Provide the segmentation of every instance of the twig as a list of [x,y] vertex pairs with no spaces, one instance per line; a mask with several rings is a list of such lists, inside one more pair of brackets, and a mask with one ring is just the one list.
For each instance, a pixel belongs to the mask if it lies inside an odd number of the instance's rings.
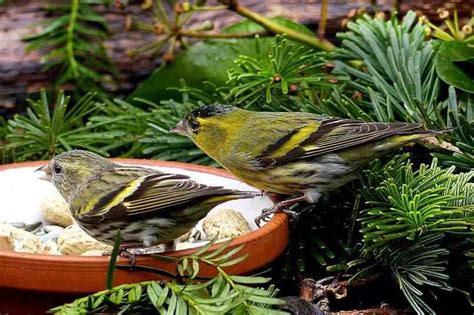
[[191,5],[190,10],[191,11],[218,11],[227,9],[227,6],[223,5],[219,6],[203,6]]
[[395,12],[400,12],[400,8],[402,1],[400,0],[394,0],[392,6],[392,10]]
[[[190,277],[186,275],[182,276],[178,276],[178,275],[172,272],[170,272],[166,270],[140,265],[116,265],[117,269],[133,271],[140,271],[145,272],[162,275],[163,276],[171,278],[190,278]],[[197,276],[192,279],[203,280],[209,280],[213,278],[207,277],[203,277]]]
[[330,42],[326,40],[320,40],[317,38],[307,34],[298,32],[292,29],[275,22],[253,11],[246,7],[241,5],[235,0],[231,0],[227,1],[224,0],[220,0],[221,3],[225,3],[228,5],[228,9],[235,12],[240,15],[256,23],[261,25],[270,31],[276,34],[286,34],[289,38],[320,50],[324,50],[328,51],[333,49],[335,46]]
[[79,0],[73,0],[71,7],[71,12],[69,24],[67,28],[67,40],[66,49],[69,62],[74,78],[77,78],[79,75],[77,67],[77,63],[75,58],[73,41],[74,39],[74,30],[76,22],[79,6]]
[[317,35],[319,39],[323,39],[325,36],[326,27],[327,23],[328,11],[328,0],[323,0],[321,1],[320,14],[320,19],[317,32]]
[[183,30],[179,30],[176,34],[179,36],[183,37],[198,38],[222,38],[226,39],[239,38],[252,38],[258,35],[259,36],[267,36],[271,35],[271,33],[266,31],[259,32],[239,33],[230,33],[200,32],[196,32]]

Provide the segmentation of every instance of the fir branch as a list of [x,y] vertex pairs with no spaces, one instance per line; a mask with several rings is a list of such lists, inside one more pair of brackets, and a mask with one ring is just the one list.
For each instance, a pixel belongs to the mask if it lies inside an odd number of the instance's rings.
[[[119,286],[78,299],[71,303],[54,308],[50,311],[60,315],[72,312],[82,313],[109,312],[153,312],[176,314],[206,314],[245,313],[287,314],[274,308],[286,303],[274,297],[278,292],[272,285],[267,289],[257,288],[250,286],[268,283],[269,278],[249,276],[236,276],[227,274],[222,267],[234,265],[242,260],[245,256],[236,257],[243,246],[228,250],[228,241],[212,252],[207,251],[214,242],[211,242],[193,254],[179,258],[167,257],[160,257],[169,261],[175,261],[180,276],[189,275],[190,282],[183,284],[175,280],[168,282],[148,281],[135,284],[128,284]],[[201,283],[191,281],[197,277],[201,263],[210,265],[216,268],[217,276]]]
[[[113,154],[125,157],[139,157],[144,156],[143,150],[145,150],[145,146],[140,141],[143,139],[150,128],[148,122],[156,113],[151,110],[146,109],[136,106],[134,106],[127,102],[119,99],[111,101],[107,101],[87,120],[90,124],[99,126],[98,131],[103,131],[120,133],[123,135],[115,139],[103,147],[102,149]],[[157,106],[153,104],[146,104],[152,109]]]
[[160,105],[152,111],[148,121],[148,128],[144,135],[139,141],[144,147],[143,154],[150,156],[156,159],[167,160],[171,160],[201,164],[211,164],[212,160],[192,143],[188,138],[177,135],[170,134],[169,131],[181,118],[197,105],[198,106],[202,104],[189,102],[189,96],[183,93],[183,98],[181,102],[173,101],[175,100],[162,101]]
[[457,97],[454,87],[449,88],[449,94],[448,99],[442,104],[446,109],[446,120],[445,127],[453,129],[449,136],[455,144],[460,150],[459,152],[455,152],[451,155],[443,153],[433,153],[433,156],[437,157],[446,165],[453,165],[463,169],[469,170],[474,168],[474,97],[467,94],[462,95],[465,97]]
[[58,94],[55,105],[50,104],[46,93],[43,89],[40,100],[28,100],[30,106],[26,111],[26,115],[16,115],[8,121],[5,149],[13,152],[14,160],[19,161],[34,159],[48,159],[59,153],[76,148],[81,148],[93,151],[108,157],[108,152],[102,147],[113,139],[125,134],[120,131],[97,131],[100,126],[111,122],[86,124],[86,118],[98,110],[99,104],[95,102],[93,93],[86,94],[70,109],[70,98],[62,92]]
[[[166,1],[160,0],[153,7],[155,23],[151,24],[134,19],[130,17],[128,21],[128,29],[139,30],[149,32],[153,32],[160,37],[157,42],[150,43],[146,45],[146,49],[141,48],[130,51],[129,54],[133,56],[139,53],[145,52],[155,55],[161,54],[164,47],[167,46],[163,59],[167,62],[173,62],[175,55],[175,51],[177,47],[184,47],[187,45],[186,38],[200,38],[204,39],[211,38],[219,39],[240,38],[251,38],[257,36],[267,36],[272,34],[285,35],[291,40],[299,43],[305,46],[321,51],[329,51],[334,49],[334,45],[327,40],[318,38],[309,32],[305,32],[300,30],[296,30],[284,23],[279,23],[272,19],[265,17],[233,0],[229,1],[225,0],[220,1],[225,5],[213,6],[207,6],[199,1],[189,1],[173,4],[168,9]],[[223,32],[219,33],[215,32],[207,32],[215,27],[209,20],[205,22],[200,26],[191,28],[187,28],[187,22],[189,22],[194,14],[206,11],[215,11],[218,10],[229,10],[263,27],[263,31],[255,32],[241,32],[233,33]]]
[[357,79],[349,83],[349,85],[367,96],[372,103],[382,105],[375,109],[375,117],[380,121],[390,121],[399,120],[413,122],[423,122],[428,127],[437,126],[432,122],[437,120],[436,112],[439,83],[432,61],[434,54],[433,48],[430,42],[424,40],[424,26],[420,23],[416,23],[416,14],[410,10],[400,24],[395,17],[389,21],[385,21],[365,15],[356,21],[348,24],[349,32],[338,34],[338,37],[342,39],[342,48],[341,53],[344,58],[362,60],[367,67],[367,71],[356,69],[344,64],[340,65],[342,70]]
[[298,32],[290,28],[286,27],[271,20],[259,14],[240,4],[239,4],[237,0],[218,0],[222,3],[228,5],[228,9],[235,12],[244,17],[263,26],[266,29],[276,34],[285,34],[291,39],[301,43],[318,50],[328,51],[334,49],[334,45],[330,42],[326,40],[321,40],[313,36],[304,33]]
[[276,111],[296,109],[292,105],[291,94],[304,97],[306,91],[315,91],[326,90],[345,77],[341,76],[330,75],[325,72],[324,67],[328,62],[326,53],[317,53],[303,46],[288,42],[285,36],[276,36],[269,53],[255,56],[241,56],[235,62],[236,66],[228,70],[228,85],[230,89],[227,96],[228,100],[247,108],[253,107],[270,109]]
[[176,135],[171,135],[167,132],[190,110],[195,106],[185,93],[182,102],[164,101],[159,105],[145,100],[137,99],[138,103],[144,104],[144,108],[138,107],[119,99],[98,103],[93,100],[94,94],[90,93],[83,97],[71,108],[70,99],[61,92],[53,109],[44,90],[40,100],[34,101],[29,100],[30,105],[27,109],[26,115],[16,115],[6,123],[3,129],[5,134],[0,145],[2,158],[17,161],[41,159],[48,159],[56,154],[72,149],[81,148],[93,151],[105,156],[112,155],[126,157],[150,157],[165,160],[173,160],[206,164],[212,164],[211,159],[196,147],[189,139]]
[[59,16],[51,20],[44,21],[42,30],[36,34],[23,38],[29,42],[26,50],[48,50],[43,57],[45,64],[45,69],[54,69],[58,71],[55,85],[62,85],[66,83],[72,83],[82,91],[98,91],[97,84],[112,84],[112,76],[116,76],[116,70],[112,62],[109,58],[103,42],[108,37],[105,19],[99,15],[90,7],[94,2],[82,0],[71,0],[70,4],[59,5],[54,8],[54,12],[62,12]]
[[328,73],[326,67],[329,63],[328,59],[330,55],[320,52],[316,52],[303,46],[289,42],[285,36],[276,36],[268,52],[262,50],[259,41],[255,42],[257,54],[253,56],[240,56],[235,62],[236,66],[227,69],[229,79],[226,85],[220,86],[215,86],[210,83],[205,84],[202,89],[188,87],[184,84],[178,90],[185,94],[190,103],[224,103],[237,104],[245,108],[273,111],[294,111],[301,110],[315,112],[315,103],[325,95],[330,92],[330,88],[338,88],[338,83],[345,80],[347,76]]
[[400,23],[395,17],[388,21],[366,15],[354,22],[349,23],[349,31],[338,35],[342,40],[342,48],[339,52],[343,58],[363,60],[366,69],[357,69],[341,62],[337,63],[338,70],[353,77],[347,83],[346,90],[352,90],[353,94],[351,98],[337,90],[317,108],[320,113],[337,116],[355,118],[371,121],[402,121],[423,123],[427,129],[454,129],[444,137],[461,150],[453,154],[436,154],[445,163],[468,169],[474,167],[474,151],[473,104],[472,97],[465,94],[457,95],[453,87],[449,87],[449,96],[447,100],[441,99],[440,82],[434,66],[434,52],[432,41],[425,40],[425,27],[421,22],[417,22],[415,13],[409,11]]
[[407,156],[397,156],[383,167],[379,160],[372,165],[370,169],[364,172],[361,191],[368,207],[362,211],[360,218],[364,245],[362,252],[365,257],[374,260],[390,269],[393,275],[397,280],[404,295],[417,313],[433,312],[422,296],[429,286],[448,290],[452,289],[446,282],[449,278],[446,271],[446,260],[442,258],[450,253],[450,247],[445,247],[442,241],[448,236],[454,236],[458,233],[473,236],[474,232],[471,228],[474,221],[474,200],[472,196],[474,185],[471,181],[474,176],[474,171],[462,174],[453,174],[454,167],[443,169],[438,166],[435,158],[429,167],[423,164],[415,172]]

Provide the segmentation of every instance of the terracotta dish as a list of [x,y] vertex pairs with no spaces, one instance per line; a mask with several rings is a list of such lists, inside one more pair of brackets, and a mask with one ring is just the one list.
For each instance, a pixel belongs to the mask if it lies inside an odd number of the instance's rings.
[[[39,310],[33,304],[40,308],[54,306],[52,303],[70,299],[74,296],[84,295],[105,289],[105,280],[109,257],[57,256],[19,253],[8,251],[0,251],[0,312],[11,311],[23,306],[23,310]],[[277,214],[263,227],[234,239],[228,249],[244,244],[241,254],[248,254],[247,259],[237,265],[228,268],[228,272],[234,274],[245,274],[256,270],[268,264],[282,253],[288,242],[288,221],[285,214]],[[115,163],[130,164],[166,168],[177,168],[188,171],[213,175],[228,179],[236,180],[233,176],[225,170],[190,164],[149,160],[125,159],[116,159]],[[157,279],[161,279],[157,275],[139,271],[133,271],[117,270],[114,285]],[[144,265],[169,271],[175,273],[175,266],[149,257],[137,257],[137,265]],[[38,167],[46,163],[39,161],[4,165],[0,165],[0,171],[22,168]],[[195,248],[165,253],[170,256],[182,256],[198,250]],[[207,266],[201,266],[200,276],[210,276],[214,275],[214,270]],[[120,258],[118,264],[126,264],[127,260]],[[216,244],[210,250],[220,245]]]

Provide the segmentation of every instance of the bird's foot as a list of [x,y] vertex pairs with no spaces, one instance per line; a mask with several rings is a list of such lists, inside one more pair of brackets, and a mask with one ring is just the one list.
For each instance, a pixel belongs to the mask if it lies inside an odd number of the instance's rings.
[[[128,263],[133,266],[135,265],[136,261],[136,255],[130,252],[130,250],[132,250],[138,246],[140,246],[136,244],[124,244],[126,245],[121,245],[119,248],[118,256],[128,258]],[[102,256],[111,256],[111,252],[104,252],[103,251]]]
[[160,254],[166,251],[175,250],[175,245],[174,241],[170,241],[170,242],[163,244],[155,246],[149,247],[140,247],[144,245],[130,244],[121,245],[119,249],[119,256],[124,257],[128,259],[128,264],[133,267],[136,263],[137,256],[151,255],[156,254]]
[[298,216],[298,213],[290,210],[289,207],[295,204],[306,200],[304,195],[296,198],[285,200],[277,203],[272,207],[263,209],[261,214],[255,218],[255,222],[258,227],[261,227],[261,221],[266,222],[270,221],[272,215],[277,213],[282,212],[294,218]]
[[135,248],[136,250],[139,245],[140,247],[140,244],[121,244],[119,248],[119,256],[127,258],[128,262],[129,265],[133,267],[136,265],[136,254],[132,252]]
[[[149,247],[143,247],[143,244],[124,244],[119,247],[119,252],[118,256],[123,257],[128,259],[128,264],[133,267],[136,263],[137,256],[141,256],[148,255],[158,254],[175,249],[174,241],[172,241],[167,243],[155,246]],[[104,252],[101,256],[109,256],[112,254],[109,252]]]
[[131,249],[123,249],[125,250],[121,250],[119,255],[122,257],[123,257],[127,258],[128,262],[128,264],[132,267],[134,267],[136,264],[136,255],[130,252]]
[[261,214],[254,219],[255,223],[256,223],[257,227],[261,227],[261,222],[267,222],[269,221],[271,216],[274,212],[273,213],[273,208],[266,208],[264,209],[263,209]]
[[158,246],[143,248],[144,247],[139,248],[135,247],[136,248],[130,248],[122,249],[120,252],[120,256],[128,259],[128,264],[133,267],[136,263],[137,256],[143,256],[147,255],[160,254],[166,251],[167,251],[166,246],[162,245],[158,245]]
[[136,261],[136,256],[143,256],[147,255],[160,254],[164,252],[170,251],[174,251],[176,249],[175,242],[174,240],[173,240],[166,243],[154,246],[148,247],[130,247],[122,249],[121,247],[121,251],[120,255],[124,257],[128,257],[130,263],[130,259],[135,259]]

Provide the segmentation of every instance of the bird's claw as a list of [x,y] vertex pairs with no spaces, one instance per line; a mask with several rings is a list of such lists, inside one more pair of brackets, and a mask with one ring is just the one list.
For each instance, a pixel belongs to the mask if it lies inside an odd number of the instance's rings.
[[[129,249],[123,248],[119,250],[119,256],[122,257],[127,258],[128,260],[128,264],[132,266],[132,267],[135,266],[136,262],[136,255],[130,252]],[[110,256],[110,253],[103,253],[103,256]]]
[[131,253],[128,257],[128,264],[132,267],[134,267],[136,264],[136,255],[132,254]]
[[264,209],[263,209],[261,214],[254,219],[255,223],[256,223],[257,227],[261,228],[261,221],[265,222],[269,222],[271,215],[276,211],[272,208],[266,208]]
[[128,262],[129,265],[133,267],[136,265],[137,256],[148,255],[160,253],[164,251],[164,249],[163,244],[159,246],[149,247],[147,248],[131,246],[121,246],[119,250],[119,256],[122,257],[127,258]]
[[291,218],[293,219],[297,218],[299,214],[295,211],[291,211],[286,204],[287,203],[278,203],[272,207],[263,209],[261,214],[254,219],[255,223],[256,223],[257,227],[261,228],[261,221],[266,222],[270,221],[272,215],[277,213],[282,212],[286,214]]
[[289,211],[290,210],[286,209],[279,204],[276,204],[276,205],[270,208],[267,208],[263,209],[261,214],[255,218],[255,222],[258,227],[261,227],[261,221],[265,222],[269,222],[273,214],[277,214],[276,213]]

